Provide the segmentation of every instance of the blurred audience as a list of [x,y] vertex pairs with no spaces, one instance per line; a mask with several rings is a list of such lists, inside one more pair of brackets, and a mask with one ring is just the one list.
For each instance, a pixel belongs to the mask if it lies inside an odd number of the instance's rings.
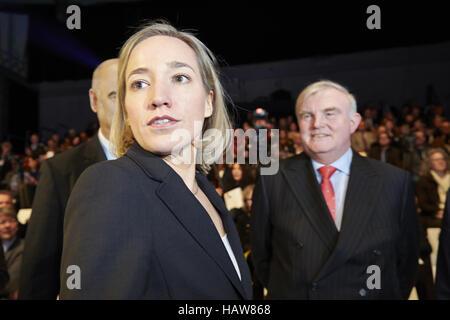
[[[450,184],[450,176],[448,162],[450,150],[450,120],[445,118],[443,106],[431,106],[423,107],[407,105],[396,111],[391,108],[381,108],[373,104],[366,106],[361,112],[363,119],[351,139],[352,148],[362,155],[371,157],[405,169],[411,173],[416,185],[418,206],[423,228],[439,227],[444,208],[445,196]],[[55,133],[45,136],[38,132],[29,135],[29,141],[23,140],[25,147],[21,152],[14,147],[15,142],[8,139],[1,142],[0,165],[0,189],[0,208],[5,206],[13,209],[30,208],[34,197],[34,193],[39,181],[39,167],[43,161],[86,141],[91,140],[96,131],[89,129],[77,133],[73,128],[63,135]],[[248,208],[252,190],[256,180],[257,165],[248,165],[250,140],[246,136],[245,153],[246,164],[214,164],[208,176],[222,198],[228,192],[238,188],[242,189],[243,207],[232,210],[245,251],[252,251],[246,240],[249,226],[249,212]],[[250,129],[268,129],[267,137],[273,136],[270,130],[279,129],[279,144],[275,152],[282,159],[296,155],[303,151],[299,129],[292,115],[276,117],[263,110],[264,118],[258,117],[259,113],[249,112],[240,126],[237,122],[236,128],[243,128],[244,132]],[[10,214],[5,214],[9,231],[17,219]],[[235,162],[241,149],[235,148],[234,157]],[[428,247],[424,246],[424,257],[429,256]],[[12,296],[9,292],[7,298],[14,297],[14,289]],[[45,145],[41,141],[40,136],[44,137]],[[23,237],[20,233],[15,239]]]
[[364,119],[362,119],[359,125],[357,130],[351,137],[351,145],[354,150],[359,153],[363,155],[367,156],[373,143],[376,142],[376,137],[373,131],[367,129],[366,123]]
[[447,191],[450,186],[450,171],[448,165],[448,154],[442,149],[439,148],[429,149],[427,160],[428,167],[426,172],[420,179],[417,184],[418,207],[420,208],[422,216],[432,217],[441,219],[443,215],[445,204]]
[[4,207],[0,209],[0,239],[2,243],[2,248],[9,276],[9,280],[4,289],[0,293],[0,298],[15,300],[18,298],[19,281],[20,270],[24,245],[24,240],[17,236],[18,230],[18,222],[16,212],[12,207]]
[[372,145],[369,151],[369,156],[380,161],[391,164],[398,167],[402,168],[402,158],[401,151],[396,147],[391,145],[391,139],[389,134],[386,130],[386,132],[382,132],[378,134],[378,141]]

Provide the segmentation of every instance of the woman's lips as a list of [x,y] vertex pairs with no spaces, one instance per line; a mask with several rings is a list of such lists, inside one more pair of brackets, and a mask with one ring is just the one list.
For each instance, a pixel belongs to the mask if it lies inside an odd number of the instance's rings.
[[177,120],[169,116],[165,115],[160,117],[155,117],[150,120],[147,125],[148,125],[154,128],[167,128],[172,126],[176,124],[179,120]]

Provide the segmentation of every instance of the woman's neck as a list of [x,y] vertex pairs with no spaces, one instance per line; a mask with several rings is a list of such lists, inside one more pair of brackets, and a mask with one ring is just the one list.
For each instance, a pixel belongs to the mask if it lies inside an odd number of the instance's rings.
[[198,190],[198,186],[195,178],[196,170],[196,165],[195,161],[196,157],[196,149],[191,146],[190,155],[189,157],[185,157],[174,155],[170,155],[163,158],[163,159],[182,179],[186,185],[191,191],[192,193],[196,194]]
[[433,170],[438,176],[442,178],[443,177],[447,174],[447,171],[439,171]]

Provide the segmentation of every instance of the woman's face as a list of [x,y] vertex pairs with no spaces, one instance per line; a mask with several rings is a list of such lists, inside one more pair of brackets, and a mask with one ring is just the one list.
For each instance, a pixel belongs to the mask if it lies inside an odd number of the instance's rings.
[[[194,51],[184,42],[176,38],[165,36],[153,36],[139,43],[132,51],[125,72],[126,93],[125,98],[125,111],[135,139],[143,148],[151,152],[162,155],[172,154],[174,149],[181,150],[191,145],[192,140],[200,135],[204,119],[211,116],[213,108],[213,91],[207,92],[204,87]],[[194,127],[196,128],[194,137]]]
[[232,168],[232,174],[233,180],[238,181],[240,181],[242,178],[243,173],[242,170],[241,166],[238,164],[234,164]]
[[444,155],[439,152],[436,152],[430,156],[431,165],[431,169],[437,172],[443,172],[447,170],[447,163],[445,158]]

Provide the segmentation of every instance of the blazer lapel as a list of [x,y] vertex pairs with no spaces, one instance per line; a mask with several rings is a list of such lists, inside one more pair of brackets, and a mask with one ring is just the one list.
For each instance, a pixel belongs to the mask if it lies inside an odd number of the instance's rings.
[[85,164],[91,164],[106,160],[106,156],[100,143],[100,141],[97,133],[90,141],[86,142],[86,146],[83,153],[84,159]]
[[[243,286],[238,276],[230,258],[224,246],[221,238],[207,212],[186,186],[180,176],[168,165],[160,158],[145,150],[135,143],[125,155],[135,162],[150,178],[161,182],[155,193],[169,209],[180,223],[206,253],[214,260],[243,298],[251,298],[251,289]],[[196,176],[199,186],[209,199],[221,216],[225,229],[228,234],[228,239],[235,255],[240,269],[242,282],[247,283],[250,281],[243,282],[250,278],[248,267],[241,259],[243,255],[240,247],[240,243],[235,230],[231,225],[229,214],[220,198],[204,176],[197,174]],[[238,251],[238,245],[241,251]]]
[[379,176],[366,159],[362,157],[353,151],[353,158],[350,170],[350,176],[345,199],[344,208],[343,219],[339,236],[335,249],[324,267],[318,275],[317,279],[321,278],[346,261],[352,254],[362,240],[366,226],[377,205],[378,198],[374,196],[380,193],[382,184]]
[[[243,297],[247,296],[224,246],[219,234],[205,209],[203,207],[187,188],[181,178],[172,170],[160,185],[156,192],[159,197],[167,206],[186,230],[215,262],[221,268],[233,285],[240,293]],[[217,211],[221,211],[216,206]],[[224,220],[222,213],[222,222]]]
[[299,205],[315,230],[331,253],[334,249],[338,235],[338,231],[330,214],[313,169],[310,158],[302,152],[294,161],[290,162],[282,169],[282,173],[287,181]]
[[[235,224],[224,203],[210,183],[204,175],[197,173],[197,181],[200,187],[214,206],[220,215],[231,247],[235,256],[240,271],[241,277],[240,285],[242,286],[245,292],[245,296],[250,300],[252,296],[252,287],[251,285],[252,281],[250,271],[246,260],[245,259],[240,239],[236,229]],[[233,274],[237,274],[233,265]],[[238,280],[234,276],[233,279]]]

